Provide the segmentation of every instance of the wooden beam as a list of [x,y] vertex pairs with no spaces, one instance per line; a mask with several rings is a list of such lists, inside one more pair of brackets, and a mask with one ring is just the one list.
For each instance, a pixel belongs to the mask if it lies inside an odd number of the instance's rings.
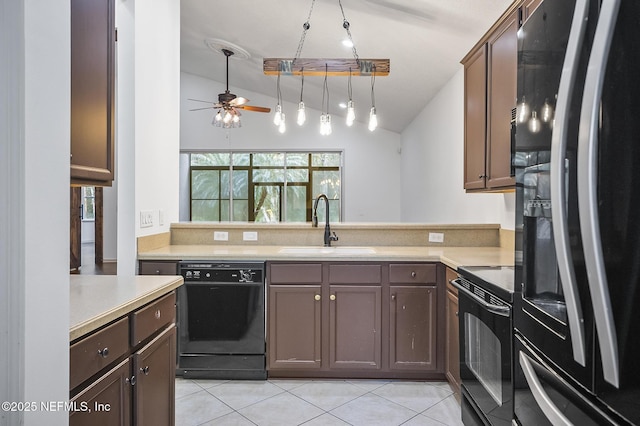
[[375,68],[375,76],[387,76],[390,71],[390,59],[360,59],[357,62],[355,58],[346,59],[338,58],[297,58],[294,63],[294,58],[264,58],[263,63],[263,70],[265,75],[301,75],[304,70],[304,76],[324,76],[325,72],[329,76],[348,76],[350,72],[352,76],[372,76]]

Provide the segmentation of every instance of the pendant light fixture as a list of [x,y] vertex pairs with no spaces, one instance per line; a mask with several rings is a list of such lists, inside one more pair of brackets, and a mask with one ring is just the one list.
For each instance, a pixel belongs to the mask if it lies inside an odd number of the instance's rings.
[[[323,88],[322,109],[322,113],[320,119],[320,134],[324,136],[329,136],[332,132],[331,117],[329,113],[329,94],[327,76],[328,76],[326,71],[325,74]],[[324,108],[326,104],[326,109]]]
[[372,106],[370,110],[368,128],[370,131],[374,131],[377,127],[378,123],[375,104],[375,96],[374,91],[375,79],[376,71],[374,66],[373,72],[371,78],[371,96]]
[[301,83],[300,100],[298,105],[297,116],[297,123],[300,127],[304,124],[306,120],[306,116],[305,107],[303,100],[304,78],[304,70],[302,70],[301,75]]
[[541,129],[541,122],[539,118],[537,117],[537,113],[534,109],[528,123],[528,128],[531,133],[539,133]]
[[279,132],[284,133],[285,126],[284,121],[285,123],[285,116],[282,110],[282,100],[280,84],[280,71],[277,78],[277,104],[275,110],[273,121],[274,125],[278,126]]
[[352,81],[351,79],[352,77],[351,68],[349,72],[348,85],[348,95],[349,99],[347,103],[346,126],[352,126],[355,119],[355,114],[354,103],[352,99]]

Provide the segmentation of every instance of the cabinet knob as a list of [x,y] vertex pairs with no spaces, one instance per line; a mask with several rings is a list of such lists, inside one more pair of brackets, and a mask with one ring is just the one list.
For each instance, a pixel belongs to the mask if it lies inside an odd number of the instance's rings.
[[392,294],[391,297],[392,300],[396,300],[396,295],[394,294]]
[[148,375],[149,373],[149,366],[145,366],[145,367],[140,368],[140,370],[144,375]]
[[160,270],[156,270],[155,273],[156,275],[160,275]]
[[460,316],[459,315],[459,311],[456,311],[455,314],[456,317]]
[[321,296],[317,294],[314,296],[314,298],[316,301],[320,301],[321,300]]
[[411,277],[414,278],[415,278],[417,274],[415,273],[417,272],[413,271],[411,273]]
[[477,177],[480,179],[482,179],[487,177],[487,175],[484,175],[482,174]]
[[109,354],[109,350],[108,347],[105,347],[105,348],[98,350],[98,354],[103,358],[107,358]]
[[331,296],[330,294],[330,299],[331,301],[335,301],[336,299],[336,297],[333,293]]
[[125,382],[128,383],[133,386],[136,384],[136,376],[134,375],[130,377],[132,378],[127,378],[126,377]]

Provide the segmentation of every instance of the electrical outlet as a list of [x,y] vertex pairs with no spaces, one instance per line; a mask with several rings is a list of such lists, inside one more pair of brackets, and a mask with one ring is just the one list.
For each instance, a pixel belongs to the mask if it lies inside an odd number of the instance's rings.
[[429,242],[433,242],[442,243],[444,240],[444,233],[437,233],[429,232]]
[[243,232],[243,240],[246,241],[257,241],[258,239],[258,233],[256,232],[245,232],[247,231]]
[[224,231],[214,231],[214,240],[217,241],[228,241],[228,232]]
[[153,211],[149,210],[145,210],[147,211],[141,211],[140,214],[140,228],[145,228],[154,226],[153,225]]

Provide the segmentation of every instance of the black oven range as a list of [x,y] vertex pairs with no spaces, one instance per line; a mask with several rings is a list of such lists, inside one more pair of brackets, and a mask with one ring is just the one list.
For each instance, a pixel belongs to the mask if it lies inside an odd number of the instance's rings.
[[264,262],[184,261],[179,264],[179,270],[184,279],[184,285],[179,288],[177,296],[178,362],[176,374],[188,378],[245,379],[266,379],[265,306]]

